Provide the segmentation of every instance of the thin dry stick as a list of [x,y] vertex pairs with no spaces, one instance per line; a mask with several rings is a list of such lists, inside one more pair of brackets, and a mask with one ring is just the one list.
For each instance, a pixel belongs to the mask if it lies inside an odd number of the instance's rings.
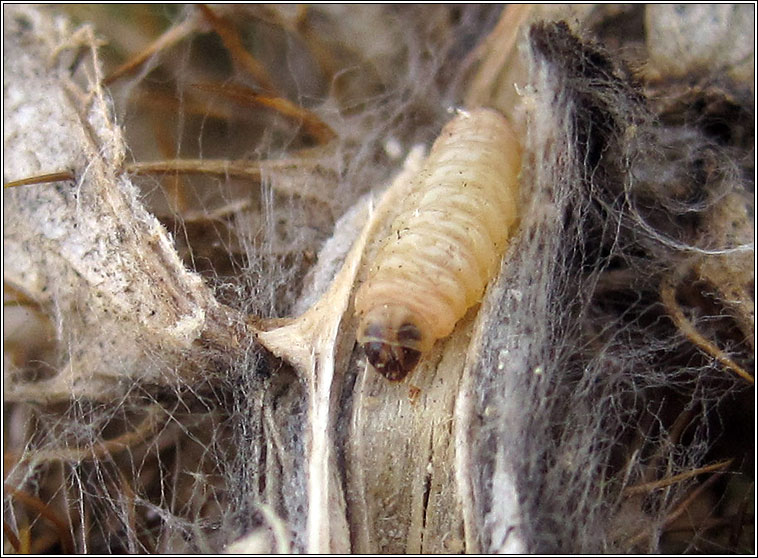
[[[676,446],[686,428],[690,425],[694,415],[694,409],[689,409],[681,412],[674,421],[669,430],[666,438],[657,448],[649,460],[650,465],[647,468],[651,477],[660,468],[661,462],[666,460],[666,457],[670,448]],[[667,467],[664,462],[662,467]]]
[[4,483],[4,491],[10,493],[14,498],[33,510],[40,516],[51,522],[55,527],[59,535],[59,539],[65,555],[74,553],[74,545],[68,525],[57,516],[50,508],[50,507],[37,497]]
[[181,23],[171,27],[144,49],[135,55],[129,60],[117,68],[102,80],[103,85],[109,85],[121,77],[135,71],[156,53],[168,48],[179,42],[195,31],[197,30],[197,17],[190,17]]
[[465,107],[475,107],[484,105],[492,97],[492,90],[499,82],[499,75],[509,59],[513,55],[520,30],[534,9],[535,5],[523,5],[511,4],[504,9],[496,26],[474,53],[474,56],[482,59],[480,69],[472,81],[465,98]]
[[[199,223],[205,223],[215,221],[222,221],[237,213],[248,210],[252,207],[252,203],[250,199],[239,199],[219,207],[199,210],[187,210],[183,212],[181,217],[183,222],[188,223],[198,222]],[[172,217],[158,215],[159,219],[171,219]]]
[[300,36],[310,52],[318,67],[324,75],[326,81],[331,82],[340,69],[339,63],[335,56],[335,52],[326,44],[323,35],[313,28],[309,21],[309,14],[307,5],[301,4],[295,17],[292,22],[285,21],[281,21],[280,18],[276,18],[280,25],[285,29]]
[[[170,209],[174,213],[182,213],[187,207],[187,202],[185,192],[184,182],[178,173],[165,175],[162,180],[164,192],[166,192]],[[167,158],[176,154],[176,144],[168,127],[168,123],[167,119],[161,118],[156,118],[152,120],[154,133],[158,147],[162,155]]]
[[60,171],[58,172],[34,176],[7,182],[4,184],[4,188],[9,188],[27,185],[49,183],[67,181],[71,181],[75,179],[75,174],[71,171]]
[[229,106],[222,106],[218,103],[209,103],[195,98],[191,89],[187,89],[181,99],[174,95],[156,87],[152,87],[147,83],[143,83],[140,91],[135,94],[133,100],[140,109],[154,111],[163,117],[168,113],[180,113],[186,116],[199,116],[205,119],[214,119],[226,121],[235,117],[239,118],[244,115],[235,114]]
[[31,554],[31,528],[28,522],[25,519],[18,532],[19,544],[19,554]]
[[[210,175],[251,179],[256,181],[261,179],[262,172],[269,171],[301,168],[308,165],[309,161],[301,159],[281,159],[273,161],[226,160],[200,159],[173,159],[163,161],[130,163],[124,167],[129,174],[144,175],[175,173]],[[312,165],[314,169],[319,167],[319,163],[314,161]]]
[[207,6],[200,4],[199,8],[216,33],[219,35],[224,45],[231,55],[234,62],[244,71],[248,73],[266,90],[276,94],[276,88],[265,67],[246,50],[238,33],[234,26],[229,23],[225,18],[219,16]]
[[[690,505],[704,490],[710,486],[725,473],[721,470],[713,475],[701,485],[691,492],[666,518],[663,525],[664,529],[678,519]],[[628,543],[628,547],[633,547],[640,543],[650,535],[652,527],[647,527],[636,535],[629,539]]]
[[30,554],[40,555],[45,554],[52,554],[54,546],[59,545],[59,538],[57,532],[54,530],[49,530],[41,533],[35,533],[34,539],[31,541]]
[[752,499],[750,495],[754,495],[754,482],[751,482],[749,491],[748,489],[739,506],[735,517],[736,519],[732,524],[732,529],[730,535],[729,543],[731,548],[737,548],[744,526],[748,505]]
[[282,97],[266,96],[244,86],[231,84],[196,83],[192,86],[202,90],[219,93],[231,99],[248,105],[252,104],[270,108],[287,118],[302,123],[303,127],[307,134],[320,144],[328,143],[337,136],[333,130],[315,114],[307,109]]
[[672,513],[668,515],[664,524],[664,527],[668,527],[681,516],[694,501],[709,487],[725,473],[724,471],[719,471],[714,474],[700,486],[693,491]]
[[20,542],[18,538],[15,533],[7,522],[3,521],[3,530],[6,537],[8,541],[15,550],[16,552],[20,552]]
[[675,273],[672,277],[662,282],[660,292],[661,299],[672,320],[684,335],[697,347],[717,360],[726,367],[732,370],[739,376],[749,382],[751,385],[754,384],[754,378],[745,370],[726,355],[724,351],[700,334],[684,314],[680,306],[676,301],[676,285],[679,273]]
[[728,467],[734,460],[730,459],[718,463],[698,468],[655,481],[640,484],[627,487],[624,491],[625,497],[648,492],[671,485],[686,479],[691,478],[700,474],[720,470]]
[[92,459],[100,459],[108,455],[122,451],[143,441],[161,425],[166,418],[160,405],[156,404],[147,411],[147,415],[139,425],[133,430],[120,435],[110,440],[96,442],[91,446],[83,447],[48,449],[28,453],[23,456],[22,460],[35,462],[48,461],[56,461],[79,462]]
[[11,299],[2,301],[4,306],[15,306],[26,307],[40,311],[40,303],[28,296],[20,289],[4,281],[3,287],[4,289],[4,295],[13,297]]
[[[303,172],[322,173],[327,178],[331,177],[334,173],[320,164],[317,160],[305,158],[288,158],[283,159],[260,161],[236,160],[178,159],[163,161],[131,163],[125,166],[126,172],[138,175],[147,175],[173,173],[196,174],[211,176],[218,176],[226,178],[233,177],[251,180],[259,183],[265,173],[290,171],[299,173]],[[295,195],[316,202],[329,204],[330,201],[325,193],[311,187],[301,180],[291,180],[289,181],[278,181],[273,185],[279,193]]]

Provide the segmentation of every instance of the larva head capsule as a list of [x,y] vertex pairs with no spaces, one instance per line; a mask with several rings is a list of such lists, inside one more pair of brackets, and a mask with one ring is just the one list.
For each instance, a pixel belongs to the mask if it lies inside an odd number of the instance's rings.
[[388,380],[399,381],[405,378],[419,362],[421,355],[432,345],[425,332],[429,330],[416,315],[407,308],[400,305],[384,305],[375,307],[362,316],[357,337],[371,365]]

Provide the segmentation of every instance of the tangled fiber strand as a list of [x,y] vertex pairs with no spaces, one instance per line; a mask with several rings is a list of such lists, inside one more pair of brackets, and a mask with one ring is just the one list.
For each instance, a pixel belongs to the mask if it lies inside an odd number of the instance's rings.
[[[532,552],[597,552],[639,549],[658,550],[667,515],[688,490],[686,485],[673,486],[631,522],[623,488],[664,471],[668,476],[712,462],[720,434],[713,424],[742,418],[718,418],[746,395],[747,384],[717,363],[694,352],[665,313],[658,295],[660,283],[681,262],[687,262],[709,242],[707,213],[730,192],[751,191],[750,174],[730,172],[730,157],[716,164],[728,173],[700,173],[702,151],[726,151],[684,125],[657,120],[640,84],[599,46],[575,35],[564,23],[534,25],[529,34],[530,80],[527,149],[532,157],[523,178],[526,188],[522,237],[513,248],[497,288],[488,327],[498,332],[482,344],[483,359],[472,372],[479,424],[472,445],[476,504],[481,514],[480,543],[484,551],[519,550],[519,537]],[[653,524],[648,536],[634,539],[632,529],[645,529],[645,523]],[[709,248],[740,251],[744,246],[712,243]],[[520,496],[516,502],[506,484],[513,477]],[[739,358],[751,358],[743,344]]]

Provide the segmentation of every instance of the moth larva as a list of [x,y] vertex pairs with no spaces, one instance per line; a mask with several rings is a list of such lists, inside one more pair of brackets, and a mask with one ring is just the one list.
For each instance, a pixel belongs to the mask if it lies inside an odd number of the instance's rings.
[[414,179],[416,183],[392,224],[390,234],[381,243],[367,279],[356,292],[355,309],[360,319],[357,337],[373,367],[391,381],[402,380],[437,340],[448,336],[469,308],[481,300],[485,287],[496,271],[517,221],[518,187],[521,153],[517,137],[506,119],[494,110],[478,109],[470,112],[463,112],[444,127],[422,168]]

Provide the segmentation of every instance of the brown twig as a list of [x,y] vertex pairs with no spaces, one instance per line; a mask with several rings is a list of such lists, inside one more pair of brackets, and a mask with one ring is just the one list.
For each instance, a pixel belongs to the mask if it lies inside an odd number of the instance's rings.
[[[139,175],[161,174],[177,172],[187,174],[197,174],[244,178],[260,181],[262,172],[295,168],[304,164],[304,159],[282,159],[271,161],[225,160],[201,159],[174,159],[165,161],[145,162],[139,162],[126,165],[125,170],[129,173]],[[314,162],[313,166],[318,168],[318,163]]]
[[4,490],[9,493],[17,500],[36,512],[40,516],[51,522],[55,527],[58,533],[62,548],[65,554],[72,554],[74,551],[74,546],[73,539],[67,524],[63,521],[51,510],[49,505],[45,503],[36,496],[29,494],[23,490],[15,488],[4,482]]
[[732,370],[739,376],[753,385],[755,378],[725,354],[725,352],[697,331],[693,324],[687,318],[676,300],[676,289],[680,273],[674,273],[672,276],[662,282],[660,290],[661,299],[671,319],[683,334],[698,348],[718,361],[724,366]]
[[238,161],[201,159],[169,159],[171,160],[148,162],[139,162],[127,164],[125,169],[128,173],[138,175],[146,175],[175,173],[209,175],[244,178],[255,180],[261,180],[261,165],[254,161],[236,160]]
[[221,39],[224,45],[229,52],[235,64],[248,73],[260,84],[262,88],[274,94],[277,90],[265,67],[246,50],[236,29],[227,19],[217,15],[212,9],[200,3],[199,8],[207,20]]
[[164,115],[169,112],[192,116],[199,116],[205,119],[209,118],[224,121],[231,120],[235,115],[238,119],[240,115],[236,115],[227,107],[221,106],[217,103],[208,103],[194,98],[192,90],[187,89],[181,99],[171,93],[157,87],[153,87],[148,83],[144,83],[142,89],[134,97],[134,102],[142,108]]
[[7,522],[3,521],[3,527],[4,533],[7,539],[16,552],[20,552],[20,542],[18,538],[15,533]]
[[75,174],[71,171],[60,171],[58,172],[34,176],[7,182],[4,184],[4,188],[9,188],[27,185],[49,183],[67,181],[71,181],[75,179]]
[[512,4],[505,7],[496,26],[474,53],[474,57],[481,59],[480,68],[472,80],[465,97],[465,107],[475,107],[485,105],[489,102],[498,83],[500,75],[514,54],[518,35],[522,27],[534,10],[535,5],[526,5]]
[[91,459],[100,459],[108,455],[120,452],[143,441],[161,425],[166,418],[160,406],[156,404],[147,411],[147,415],[135,429],[124,433],[110,440],[98,441],[90,446],[83,447],[47,449],[36,451],[30,451],[22,457],[26,461],[58,461],[79,462]]
[[239,85],[231,84],[196,83],[192,85],[199,89],[224,95],[226,97],[248,105],[252,104],[271,108],[286,118],[302,123],[304,129],[307,134],[320,144],[326,144],[337,136],[333,130],[314,113],[303,107],[284,98],[264,95],[258,93],[250,88]]
[[[663,526],[664,529],[669,526],[681,516],[685,512],[692,502],[696,500],[701,494],[719,478],[724,474],[724,471],[718,471],[702,484],[695,489],[665,518]],[[650,535],[652,527],[647,527],[640,532],[629,539],[628,544],[630,548],[634,547]]]
[[117,68],[102,80],[103,85],[109,85],[121,77],[137,70],[151,57],[162,50],[166,49],[179,42],[197,29],[197,18],[191,17],[182,22],[171,27],[149,45],[126,62]]
[[27,521],[24,521],[18,532],[19,546],[19,554],[31,554],[31,549],[32,545],[31,540],[31,527]]
[[26,307],[41,312],[41,304],[26,294],[20,289],[4,281],[5,296],[11,295],[12,299],[2,301],[4,306],[17,306]]
[[645,493],[668,486],[704,473],[716,471],[726,468],[733,462],[733,458],[718,463],[698,468],[658,480],[635,485],[628,487],[624,490],[624,496],[630,496]]
[[[236,160],[180,159],[163,161],[131,163],[125,166],[126,172],[138,175],[149,175],[171,173],[197,174],[213,176],[242,178],[259,182],[265,173],[296,171],[307,171],[313,173],[322,173],[326,177],[331,176],[332,171],[322,166],[316,159],[300,158],[290,158],[261,161]],[[321,203],[330,203],[325,194],[293,180],[287,182],[277,181],[276,187],[279,192],[295,195]]]

